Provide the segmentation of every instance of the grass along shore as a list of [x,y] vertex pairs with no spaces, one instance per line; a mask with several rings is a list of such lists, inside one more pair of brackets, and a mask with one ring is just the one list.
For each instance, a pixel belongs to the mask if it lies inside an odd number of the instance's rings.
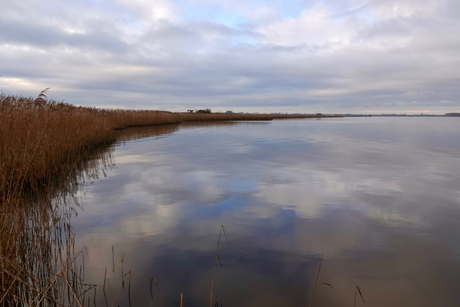
[[47,99],[45,90],[36,98],[0,94],[0,198],[2,203],[17,194],[21,194],[24,189],[33,190],[45,185],[47,181],[58,176],[65,177],[71,167],[86,153],[95,147],[113,142],[116,138],[116,130],[136,126],[168,124],[195,121],[246,120],[266,120],[296,118],[327,117],[320,115],[275,115],[271,114],[175,113],[162,111],[140,110],[111,110],[89,107],[79,107],[65,103]]
[[[80,107],[47,99],[45,90],[36,98],[0,94],[0,294],[0,306],[81,306],[90,290],[95,303],[96,292],[95,285],[84,284],[84,251],[74,251],[75,235],[70,225],[70,218],[74,209],[72,198],[83,178],[97,179],[100,170],[111,167],[111,148],[107,146],[119,139],[124,140],[117,130],[129,127],[180,123],[184,122],[192,127],[204,121],[210,125],[239,124],[235,121],[269,120],[287,118],[309,118],[302,115],[291,115],[202,113],[182,114],[160,111],[109,110],[97,108]],[[153,133],[168,133],[178,128],[173,125],[164,125],[161,130]],[[138,137],[137,135],[125,136],[126,140]]]
[[2,203],[25,189],[37,189],[41,186],[46,185],[46,181],[57,176],[66,176],[70,167],[90,150],[98,146],[112,142],[116,139],[116,129],[121,129],[132,126],[178,123],[182,118],[178,115],[170,112],[150,111],[112,110],[74,106],[69,104],[48,100],[43,92],[36,99],[17,96],[0,95],[0,194]]

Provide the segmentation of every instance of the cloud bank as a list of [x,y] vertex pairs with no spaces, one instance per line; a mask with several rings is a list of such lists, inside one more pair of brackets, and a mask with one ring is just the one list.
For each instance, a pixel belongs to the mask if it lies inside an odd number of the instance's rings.
[[112,107],[165,109],[175,111],[207,107],[218,110],[273,112],[397,112],[414,113],[427,112],[440,113],[460,111],[460,2],[452,0],[369,0],[280,1],[204,0],[183,1],[179,0],[87,0],[81,1],[32,0],[14,1],[0,0],[0,92],[35,96],[44,88],[51,87],[50,97],[79,105]]

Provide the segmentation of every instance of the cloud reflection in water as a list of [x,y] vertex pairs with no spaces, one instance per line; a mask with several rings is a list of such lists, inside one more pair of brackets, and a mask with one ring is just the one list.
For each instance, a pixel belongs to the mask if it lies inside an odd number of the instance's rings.
[[[132,135],[117,147],[114,157],[117,168],[105,179],[90,188],[83,202],[84,210],[74,222],[79,243],[90,251],[89,264],[91,281],[102,283],[104,268],[111,267],[111,245],[115,246],[117,258],[122,251],[125,256],[124,270],[133,272],[132,298],[136,305],[149,304],[148,276],[153,275],[161,284],[162,292],[155,292],[154,303],[161,306],[176,306],[182,292],[189,307],[207,304],[219,225],[224,224],[230,233],[230,246],[222,245],[220,256],[225,266],[217,268],[215,292],[223,306],[294,306],[308,302],[321,252],[326,255],[321,279],[334,285],[338,290],[320,288],[314,298],[317,305],[340,306],[353,300],[354,286],[359,284],[370,306],[418,306],[426,304],[453,306],[460,303],[460,295],[453,285],[460,281],[458,225],[459,212],[460,146],[452,132],[458,127],[450,119],[432,118],[395,119],[391,118],[354,118],[345,119],[276,121],[268,123],[215,123],[178,125],[167,128],[163,134],[152,128],[135,128],[143,138],[136,140],[134,130],[126,131]],[[126,302],[126,291],[116,288],[115,301]],[[121,274],[117,270],[108,277],[121,285]],[[435,138],[445,134],[452,137]]]

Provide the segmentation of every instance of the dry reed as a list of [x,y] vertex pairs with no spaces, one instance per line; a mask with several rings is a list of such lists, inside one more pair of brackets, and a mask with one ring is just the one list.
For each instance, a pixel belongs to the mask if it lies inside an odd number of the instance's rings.
[[335,289],[331,284],[319,281],[319,279],[322,263],[324,254],[322,254],[321,257],[320,261],[316,278],[314,288],[313,287],[313,292],[310,300],[309,307],[311,307],[313,302],[313,300],[315,293],[317,284],[320,284],[329,287],[333,289]]
[[108,149],[95,149],[90,153],[76,159],[72,165],[68,165],[67,170],[70,172],[59,180],[49,180],[47,185],[38,186],[33,190],[24,188],[16,190],[17,194],[13,194],[11,190],[2,194],[0,206],[0,284],[1,288],[0,306],[82,306],[87,292],[95,286],[83,284],[84,274],[84,251],[74,251],[75,236],[70,223],[70,219],[78,205],[78,201],[75,197],[80,181],[99,179],[99,172],[113,167],[111,160],[112,149]]
[[78,107],[68,104],[46,99],[44,91],[35,99],[18,96],[0,95],[0,194],[4,203],[8,198],[21,193],[26,189],[34,190],[46,184],[55,176],[62,177],[69,173],[69,169],[80,157],[99,145],[113,142],[116,137],[114,130],[128,127],[157,124],[178,123],[182,118],[178,115],[170,112],[150,111],[116,110],[107,110],[94,108]]
[[150,298],[150,307],[152,307],[153,296],[152,287],[152,283],[155,282],[160,290],[161,292],[160,285],[156,279],[152,276],[150,274],[149,279],[150,286],[149,284]]
[[85,153],[98,146],[113,142],[116,137],[114,130],[130,127],[196,121],[218,121],[265,120],[293,118],[330,117],[323,115],[277,115],[265,114],[183,113],[179,114],[160,111],[110,110],[86,107],[78,107],[68,104],[47,99],[46,94],[47,88],[36,98],[31,98],[0,94],[0,192],[2,202],[6,201],[9,196],[4,194],[16,195],[22,193],[24,189],[37,189],[41,186],[46,185],[52,178],[61,177],[69,173],[69,167]]
[[354,303],[354,307],[356,307],[357,297],[358,291],[359,293],[359,294],[364,304],[365,305],[366,305],[361,290],[357,284],[355,290]]
[[227,242],[227,244],[229,244],[228,237],[228,232],[224,226],[222,225],[221,224],[217,246],[217,248],[215,256],[215,261],[213,271],[211,287],[210,300],[210,307],[212,307],[213,299],[213,290],[214,286],[215,274],[217,263],[218,260],[221,266],[223,265],[218,254],[219,253],[220,241],[222,232],[223,232],[226,238]]
[[45,89],[36,99],[0,94],[0,288],[0,306],[14,306],[76,305],[82,306],[86,293],[92,286],[83,284],[84,272],[84,253],[74,251],[74,235],[69,223],[75,204],[72,198],[84,178],[94,179],[98,178],[99,170],[112,167],[110,159],[111,149],[103,146],[115,142],[117,130],[125,127],[157,124],[176,123],[180,121],[180,116],[172,113],[153,111],[125,111],[78,107],[47,99]]
[[[111,167],[110,153],[105,146],[113,143],[117,138],[116,130],[128,127],[200,121],[265,120],[288,118],[328,117],[324,116],[295,116],[259,114],[179,114],[157,111],[111,110],[73,106],[69,104],[48,100],[44,89],[36,99],[0,94],[0,288],[0,304],[8,306],[83,306],[86,293],[95,286],[84,284],[84,252],[74,252],[74,234],[69,223],[74,207],[69,201],[84,177],[97,178],[99,170]],[[221,225],[212,278],[210,307],[212,307],[215,272],[218,261],[222,265],[219,255],[220,238],[222,231],[228,240],[228,231]],[[160,134],[178,130],[177,126],[166,126]],[[109,278],[104,277],[103,293],[105,297],[105,281],[109,284],[110,297],[113,304]],[[129,273],[128,297],[130,306],[131,270]],[[318,281],[321,262],[315,284],[331,285]],[[112,247],[113,272],[115,270],[114,251]],[[125,140],[130,139],[134,136],[126,136]],[[357,287],[363,301],[361,290]],[[94,304],[97,297],[94,292]]]

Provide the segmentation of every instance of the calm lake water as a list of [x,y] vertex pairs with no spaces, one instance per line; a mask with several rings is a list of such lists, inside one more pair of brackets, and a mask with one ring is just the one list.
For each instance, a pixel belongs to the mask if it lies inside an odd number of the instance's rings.
[[[110,286],[106,285],[108,306],[129,306],[128,288],[129,274],[125,276],[123,290],[121,255],[123,255],[123,273],[131,272],[131,306],[150,306],[149,276],[153,276],[161,286],[152,285],[152,306],[179,306],[181,292],[187,307],[209,305],[212,275],[220,226],[224,225],[229,233],[229,245],[222,236],[219,255],[223,265],[216,268],[214,294],[222,307],[249,306],[309,306],[320,260],[324,254],[319,280],[332,285],[335,290],[318,283],[312,306],[353,306],[356,284],[361,288],[367,306],[460,306],[460,118],[357,118],[282,120],[267,122],[240,122],[198,123],[129,129],[123,132],[113,154],[114,168],[92,184],[88,182],[79,195],[81,205],[72,221],[76,234],[77,248],[86,247],[90,256],[85,259],[86,282],[103,285],[105,267]],[[98,306],[105,306],[101,285],[97,290]],[[357,306],[364,306],[358,297]]]

